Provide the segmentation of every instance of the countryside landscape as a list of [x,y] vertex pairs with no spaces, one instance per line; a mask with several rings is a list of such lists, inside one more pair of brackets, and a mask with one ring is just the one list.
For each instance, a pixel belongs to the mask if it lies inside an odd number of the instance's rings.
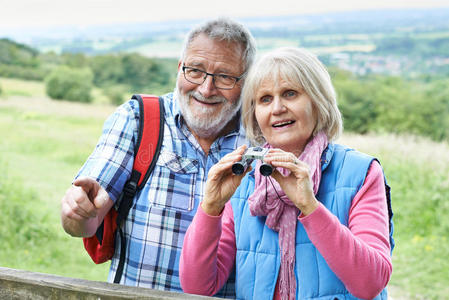
[[[84,251],[81,240],[72,238],[63,232],[59,218],[60,200],[79,169],[93,149],[101,132],[103,123],[110,113],[134,93],[162,94],[173,90],[176,78],[178,58],[185,33],[199,20],[174,22],[140,23],[117,27],[105,26],[78,28],[55,28],[40,32],[35,31],[0,33],[0,203],[3,219],[0,229],[0,266],[105,282],[109,264],[94,265]],[[345,132],[340,142],[377,157],[383,166],[388,183],[391,187],[396,246],[393,252],[393,274],[388,288],[393,299],[447,299],[449,291],[449,156],[449,8],[431,9],[365,11],[282,17],[239,19],[254,33],[260,54],[280,46],[304,47],[315,53],[327,65],[337,92],[339,105],[343,115]]]

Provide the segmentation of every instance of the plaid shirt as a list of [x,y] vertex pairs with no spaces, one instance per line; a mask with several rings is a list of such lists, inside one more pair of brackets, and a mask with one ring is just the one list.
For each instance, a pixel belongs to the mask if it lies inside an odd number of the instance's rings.
[[[163,96],[165,109],[165,121],[163,145],[155,168],[142,190],[138,192],[134,199],[134,204],[130,211],[124,227],[127,243],[127,252],[121,284],[157,289],[182,292],[179,279],[179,260],[185,233],[195,214],[199,203],[202,199],[207,174],[210,168],[223,156],[245,142],[243,129],[237,130],[217,139],[212,145],[207,156],[183,121],[176,101],[171,93]],[[102,135],[94,151],[76,176],[89,176],[95,178],[107,192],[118,208],[117,201],[124,185],[130,176],[133,164],[135,143],[138,135],[139,113],[137,100],[130,100],[118,108],[105,122]],[[108,280],[112,283],[118,263],[120,252],[120,243],[118,235],[116,241],[116,251],[112,261]],[[235,297],[232,277],[219,295],[228,297]]]

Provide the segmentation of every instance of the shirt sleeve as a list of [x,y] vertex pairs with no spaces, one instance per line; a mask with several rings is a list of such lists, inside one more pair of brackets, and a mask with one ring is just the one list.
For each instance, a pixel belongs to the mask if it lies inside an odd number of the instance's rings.
[[186,233],[181,254],[179,270],[180,274],[180,280],[183,291],[187,293],[211,296],[218,292],[226,282],[233,267],[236,253],[236,247],[232,206],[228,201],[221,216],[211,216],[205,213],[200,204],[195,216]]
[[389,221],[383,173],[378,162],[374,161],[371,165],[363,185],[354,198],[350,207],[348,227],[341,224],[338,219],[322,204],[311,214],[307,216],[300,215],[299,220],[303,224],[310,239],[331,268],[344,284],[350,293],[357,297],[367,299],[373,298],[383,290],[389,281],[392,271],[389,237]]
[[120,194],[126,181],[130,176],[132,170],[134,157],[134,148],[138,134],[139,110],[137,101],[131,100],[120,106],[116,110],[105,122],[103,126],[102,134],[94,150],[80,170],[76,177],[87,176],[95,179],[108,193],[111,199],[115,202]]

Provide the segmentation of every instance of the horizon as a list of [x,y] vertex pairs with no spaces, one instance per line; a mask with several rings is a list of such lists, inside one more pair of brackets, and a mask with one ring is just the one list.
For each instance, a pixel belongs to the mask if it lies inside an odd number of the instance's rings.
[[[341,0],[337,2],[328,0],[316,0],[306,6],[295,0],[277,0],[254,4],[255,0],[244,2],[237,0],[229,0],[223,3],[214,3],[213,7],[207,0],[193,0],[188,3],[175,0],[165,0],[156,7],[145,0],[130,0],[125,3],[120,2],[112,4],[107,0],[80,0],[73,2],[54,0],[35,0],[31,2],[26,0],[15,0],[2,3],[0,13],[0,34],[10,31],[17,32],[30,29],[35,30],[48,30],[60,27],[75,28],[81,29],[94,26],[108,26],[137,23],[151,23],[175,21],[177,22],[201,20],[223,16],[238,19],[257,17],[277,17],[301,15],[314,15],[343,12],[408,9],[420,9],[449,8],[449,0],[417,0],[413,1],[395,0],[378,0],[371,2],[352,0]],[[176,6],[176,10],[171,9]],[[253,9],[257,6],[257,11]]]
[[[28,27],[24,24],[17,28],[2,28],[2,19],[0,19],[0,39],[4,38],[27,44],[31,44],[38,41],[82,39],[96,39],[100,38],[147,34],[152,33],[161,34],[182,35],[196,24],[204,22],[207,18],[198,17],[191,19],[167,20],[146,20],[142,18],[123,23],[91,24],[77,25],[68,23],[57,26],[40,24],[40,26]],[[415,22],[430,13],[433,19],[441,21],[449,15],[449,5],[442,7],[419,7],[385,8],[359,9],[355,8],[351,10],[326,11],[313,13],[296,13],[292,12],[283,16],[274,14],[263,16],[256,15],[239,17],[230,17],[251,29],[286,28],[300,28],[324,26],[330,22],[365,22],[373,21],[372,25],[376,26],[376,18],[380,26],[386,22],[408,20],[408,22]],[[420,11],[427,14],[421,15]],[[54,1],[52,0],[39,0],[43,1]]]

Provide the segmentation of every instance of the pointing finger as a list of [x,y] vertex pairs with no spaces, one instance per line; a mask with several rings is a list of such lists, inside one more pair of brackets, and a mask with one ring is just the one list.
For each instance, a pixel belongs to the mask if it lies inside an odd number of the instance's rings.
[[95,196],[98,191],[99,187],[100,187],[98,182],[92,178],[88,177],[78,177],[73,183],[74,186],[78,186],[82,188],[86,193],[87,194],[92,194],[88,196]]

